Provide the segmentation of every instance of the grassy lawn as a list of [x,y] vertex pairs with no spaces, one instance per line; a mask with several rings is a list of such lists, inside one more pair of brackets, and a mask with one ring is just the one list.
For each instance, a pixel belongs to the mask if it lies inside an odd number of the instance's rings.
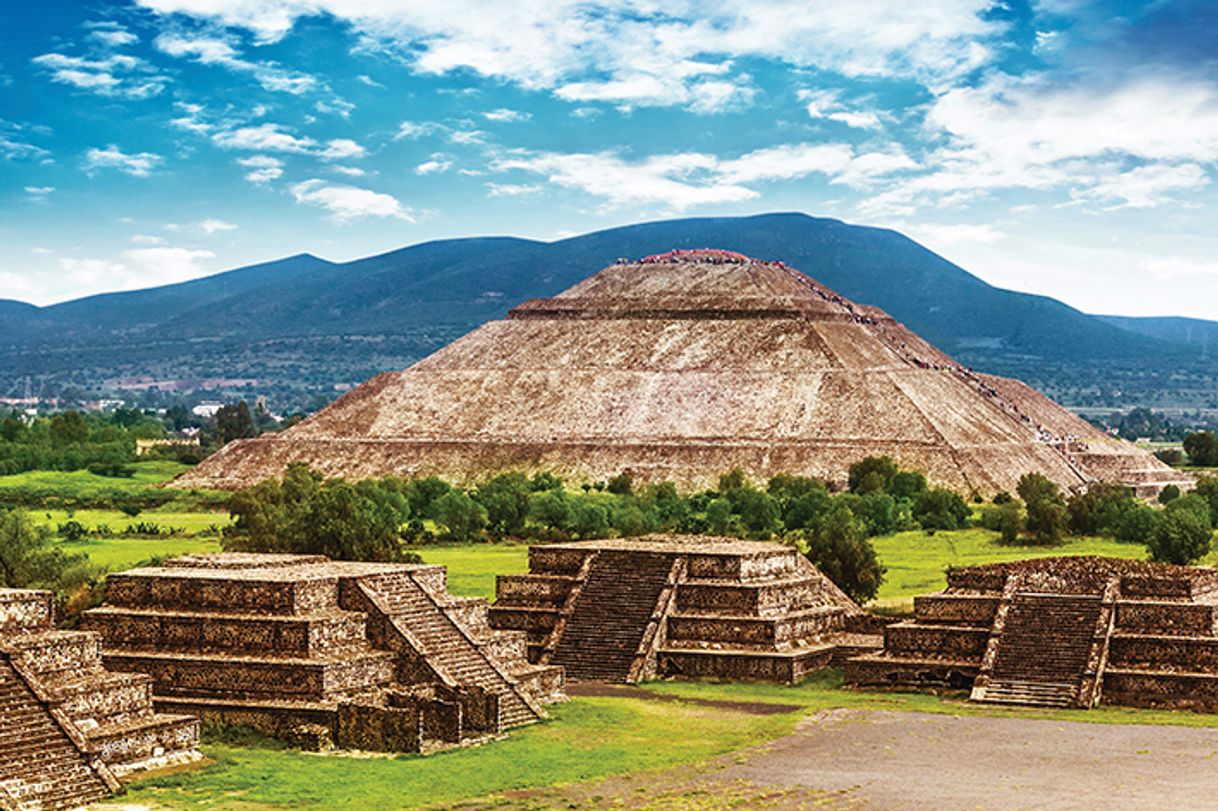
[[1006,546],[998,542],[996,533],[977,527],[951,532],[939,531],[932,535],[920,530],[900,533],[872,539],[879,559],[889,569],[876,603],[889,606],[908,604],[917,595],[940,590],[946,585],[945,570],[948,566],[963,566],[1059,555],[1097,555],[1142,559],[1146,558],[1146,548],[1140,545],[1119,543],[1108,538],[1069,538],[1063,544],[1048,547],[1026,546]]
[[479,748],[458,750],[425,757],[409,756],[362,758],[312,755],[266,747],[207,746],[204,751],[216,762],[200,771],[140,782],[119,803],[187,808],[276,809],[404,809],[420,807],[448,807],[460,801],[515,789],[554,785],[695,762],[779,737],[792,729],[801,713],[761,716],[682,703],[662,703],[623,698],[580,698],[552,708],[552,721],[513,732],[508,739]]
[[[998,543],[996,533],[979,527],[949,532],[940,531],[932,535],[922,531],[905,532],[873,539],[879,559],[889,570],[877,601],[879,605],[900,607],[911,603],[913,596],[938,590],[946,585],[945,568],[950,565],[971,565],[1056,555],[1101,555],[1144,559],[1146,551],[1142,545],[1124,544],[1106,538],[1071,538],[1061,545],[1049,547],[1006,546]],[[478,544],[474,545],[421,547],[419,551],[425,562],[448,566],[449,586],[456,595],[494,598],[495,575],[527,572],[527,545],[498,545]]]
[[113,491],[128,492],[139,492],[151,485],[162,483],[187,470],[189,466],[171,461],[149,461],[135,463],[136,474],[128,478],[98,476],[85,470],[67,471],[53,471],[37,470],[0,477],[0,499],[5,489],[38,489],[85,498]]
[[217,552],[221,551],[218,537],[203,537],[176,536],[168,538],[111,538],[87,540],[76,542],[57,541],[57,545],[68,553],[87,553],[91,561],[109,571],[120,571],[132,568],[154,557],[165,558],[188,554]]
[[[579,698],[552,708],[552,721],[513,732],[507,739],[486,746],[428,756],[366,757],[313,755],[267,746],[206,745],[205,752],[214,762],[200,770],[137,782],[120,804],[159,807],[262,811],[281,808],[356,809],[460,808],[467,802],[523,788],[543,788],[609,776],[698,763],[788,734],[801,717],[819,710],[841,708],[1034,718],[1062,721],[1218,727],[1218,716],[1115,708],[1088,711],[1002,708],[968,704],[961,697],[844,690],[839,671],[825,670],[797,686],[738,683],[658,682],[642,685],[646,692],[679,700],[662,702],[632,698]],[[696,703],[707,700],[791,705],[794,711],[765,716]]]
[[448,566],[448,585],[451,592],[460,596],[494,597],[496,575],[520,574],[528,572],[527,552],[528,546],[523,544],[477,544],[460,546],[439,546],[421,547],[417,549],[426,563]]

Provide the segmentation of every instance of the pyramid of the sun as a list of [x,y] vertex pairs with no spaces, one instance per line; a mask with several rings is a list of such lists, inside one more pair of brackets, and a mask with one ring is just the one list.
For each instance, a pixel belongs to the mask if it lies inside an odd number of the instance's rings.
[[1099,432],[1023,383],[970,372],[876,308],[857,305],[779,262],[765,262],[722,251],[684,251],[613,265],[551,299],[528,301],[403,371],[378,375],[315,415],[283,433],[232,443],[174,483],[183,487],[238,488],[280,473],[292,462],[305,462],[328,474],[356,478],[389,474],[438,475],[464,482],[506,469],[549,470],[575,480],[597,480],[628,470],[638,479],[668,479],[685,486],[702,487],[737,465],[757,478],[781,471],[841,481],[851,463],[870,454],[887,454],[954,489],[984,494],[1013,489],[1021,474],[1038,470],[1067,488],[1097,479],[1127,483],[1148,492],[1182,478],[1149,454]]

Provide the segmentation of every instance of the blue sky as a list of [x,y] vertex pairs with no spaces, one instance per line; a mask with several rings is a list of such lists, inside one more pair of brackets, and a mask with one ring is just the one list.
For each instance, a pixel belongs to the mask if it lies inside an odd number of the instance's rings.
[[792,210],[899,229],[994,284],[1052,295],[1090,312],[1190,315],[1218,319],[1218,194],[1218,7],[1207,0],[1129,3],[860,0],[820,3],[797,0],[608,1],[462,0],[152,0],[82,3],[9,3],[0,48],[0,296],[44,304],[95,292],[165,283],[303,251],[341,261],[433,238],[500,233],[548,239],[650,218]]

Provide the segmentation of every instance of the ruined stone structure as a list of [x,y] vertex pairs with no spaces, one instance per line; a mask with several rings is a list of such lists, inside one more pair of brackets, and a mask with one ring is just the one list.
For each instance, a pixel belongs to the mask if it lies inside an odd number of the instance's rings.
[[529,660],[562,665],[571,681],[633,682],[659,676],[714,677],[794,683],[812,671],[880,644],[869,617],[797,551],[777,544],[718,538],[651,536],[642,538],[577,542],[530,547],[530,574],[498,577],[497,598],[489,613],[493,628],[527,631]]
[[529,664],[523,634],[493,631],[486,622],[487,601],[448,595],[444,566],[337,562],[320,556],[227,553],[181,557],[160,566],[110,575],[106,604],[85,613],[84,624],[102,635],[104,660],[112,669],[150,674],[157,707],[228,724],[248,724],[267,733],[309,746],[391,751],[421,751],[473,741],[546,717],[543,704],[561,697],[562,668]]
[[1187,484],[1187,478],[1136,447],[1107,436],[1020,382],[974,373],[940,352],[878,309],[855,304],[790,267],[719,251],[685,251],[616,264],[552,298],[526,302],[404,371],[379,375],[285,432],[233,442],[173,483],[177,487],[239,488],[282,473],[290,462],[304,462],[329,475],[357,478],[390,474],[437,475],[466,484],[504,470],[550,471],[575,481],[595,481],[627,470],[638,480],[668,479],[690,489],[713,485],[720,473],[738,466],[759,480],[779,471],[844,482],[848,465],[869,454],[885,454],[962,493],[1013,491],[1020,475],[1037,470],[1068,489],[1097,479],[1124,483],[1150,494],[1169,482]]
[[883,651],[854,657],[845,664],[847,684],[912,688],[970,688],[973,700],[998,703],[1087,708],[1099,703],[1218,711],[1218,570],[1093,557],[1065,557],[951,570],[945,591],[915,599],[915,620],[887,626]]
[[56,630],[53,624],[53,596],[50,592],[0,589],[0,810],[39,811],[76,807],[101,799],[121,789],[120,778],[137,771],[197,761],[199,721],[191,716],[154,713],[150,678],[137,674],[109,672],[102,664],[99,636],[93,633]]

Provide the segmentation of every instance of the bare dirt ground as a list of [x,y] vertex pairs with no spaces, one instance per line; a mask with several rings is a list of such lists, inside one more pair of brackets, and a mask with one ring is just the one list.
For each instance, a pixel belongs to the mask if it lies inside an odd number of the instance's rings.
[[637,809],[641,811],[748,809],[799,811],[806,809],[866,809],[874,811],[1011,811],[1027,809],[1104,809],[1108,811],[1188,811],[1218,807],[1218,734],[1213,729],[1062,722],[1045,720],[834,710],[808,717],[789,737],[697,767],[633,775],[553,789],[517,792],[487,804],[462,804],[462,809]]

